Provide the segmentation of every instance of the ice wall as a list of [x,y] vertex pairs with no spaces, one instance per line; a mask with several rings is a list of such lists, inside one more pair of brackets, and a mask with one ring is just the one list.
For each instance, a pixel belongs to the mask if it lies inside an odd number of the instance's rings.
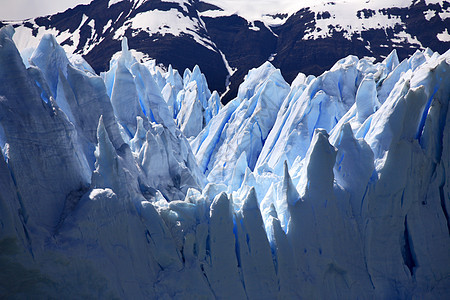
[[338,61],[332,69],[317,77],[301,74],[289,85],[270,62],[250,71],[235,100],[221,108],[218,94],[207,89],[206,80],[198,68],[185,71],[182,77],[170,67],[165,71],[152,62],[140,63],[132,56],[124,39],[121,55],[112,61],[110,71],[97,77],[84,62],[75,63],[67,58],[52,36],[45,36],[26,67],[12,40],[13,27],[3,27],[0,31],[0,214],[0,296],[17,298],[37,298],[233,299],[349,299],[362,298],[401,299],[448,298],[450,294],[449,218],[450,196],[450,51],[441,55],[428,49],[400,63],[394,50],[382,63],[350,56]]

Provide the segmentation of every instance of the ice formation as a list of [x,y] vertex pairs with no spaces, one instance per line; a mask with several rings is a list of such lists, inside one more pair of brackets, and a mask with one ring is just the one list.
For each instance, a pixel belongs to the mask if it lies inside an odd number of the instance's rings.
[[339,61],[328,71],[317,77],[300,74],[290,85],[269,62],[249,72],[235,99],[222,107],[218,93],[209,91],[206,79],[197,66],[180,74],[170,66],[166,71],[151,61],[142,64],[131,55],[125,38],[120,56],[112,60],[109,71],[98,77],[81,57],[69,58],[51,35],[45,35],[34,52],[21,57],[13,42],[14,28],[7,26],[0,30],[0,144],[3,155],[0,164],[0,295],[15,298],[48,298],[223,299],[326,299],[387,298],[414,299],[450,297],[450,133],[450,51],[441,55],[426,49],[399,63],[395,50],[382,62],[350,56]]

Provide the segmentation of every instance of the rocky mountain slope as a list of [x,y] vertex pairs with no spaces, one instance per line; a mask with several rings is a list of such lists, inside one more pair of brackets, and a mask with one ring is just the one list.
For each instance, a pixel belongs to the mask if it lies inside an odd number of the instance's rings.
[[120,50],[120,40],[126,35],[132,48],[140,53],[140,58],[153,58],[166,66],[172,64],[177,70],[192,69],[197,63],[207,77],[211,88],[221,94],[229,90],[221,99],[225,103],[237,96],[238,87],[249,70],[269,60],[280,70],[288,82],[292,82],[299,71],[309,74],[318,75],[332,66],[336,60],[349,54],[374,57],[379,60],[385,58],[394,47],[402,60],[419,49],[424,50],[426,46],[441,53],[449,49],[450,5],[445,1],[416,0],[412,1],[398,0],[383,4],[375,1],[340,0],[336,1],[307,1],[294,7],[275,6],[264,10],[270,13],[250,18],[249,11],[259,9],[251,5],[244,9],[234,11],[232,5],[218,1],[178,0],[94,0],[88,5],[81,5],[58,14],[19,22],[4,22],[0,24],[13,23],[16,29],[15,42],[21,50],[35,46],[44,33],[52,33],[67,52],[81,54],[97,73],[108,70],[111,57]]

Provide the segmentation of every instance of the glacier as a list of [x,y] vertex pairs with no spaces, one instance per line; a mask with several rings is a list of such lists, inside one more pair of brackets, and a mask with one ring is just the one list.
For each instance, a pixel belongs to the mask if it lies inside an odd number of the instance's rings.
[[19,54],[13,40],[14,30],[10,25],[0,29],[0,254],[0,296],[5,298],[262,299],[442,299],[450,298],[450,50],[442,54],[425,49],[400,62],[394,49],[382,62],[348,55],[318,77],[299,73],[292,83],[285,82],[281,72],[268,62],[248,72],[235,99],[223,106],[218,92],[209,90],[207,80],[198,66],[181,74],[171,67],[161,67],[154,61],[140,62],[133,56],[124,37],[120,55],[112,59],[108,71],[97,75],[81,57],[68,56],[52,35],[44,35],[36,48]]

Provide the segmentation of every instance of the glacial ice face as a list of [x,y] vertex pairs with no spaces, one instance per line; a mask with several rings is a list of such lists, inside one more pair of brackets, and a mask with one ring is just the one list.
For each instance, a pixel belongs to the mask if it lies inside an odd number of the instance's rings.
[[59,72],[61,72],[65,75],[67,75],[67,66],[69,63],[65,52],[61,46],[57,42],[53,35],[45,34],[41,40],[38,46],[34,51],[30,59],[31,65],[37,66],[41,70],[52,93],[54,97],[57,97],[57,88],[59,76]]
[[111,96],[111,102],[114,109],[114,112],[120,124],[125,130],[125,131],[130,137],[134,136],[136,129],[136,116],[145,117],[139,103],[140,101],[136,88],[133,76],[123,62],[119,59],[115,75],[113,88]]
[[166,127],[173,133],[175,132],[175,125],[172,119],[173,117],[169,110],[167,105],[160,92],[157,85],[150,72],[145,66],[139,63],[136,63],[132,65],[131,69],[134,79],[139,97],[139,101],[144,112],[150,120],[159,124],[162,124]]
[[[205,76],[201,72],[197,65],[192,70],[186,69],[182,78],[179,73],[170,66],[166,72],[157,66],[155,61],[139,62],[132,55],[128,47],[127,39],[125,37],[122,42],[122,51],[110,61],[110,70],[101,74],[105,84],[121,128],[122,134],[125,140],[132,139],[136,132],[136,117],[147,118],[149,121],[164,125],[175,135],[175,127],[179,128],[187,138],[195,137],[218,112],[221,106],[217,92],[210,93]],[[82,70],[86,69],[82,63]],[[146,121],[143,125],[147,128]]]
[[[238,98],[228,104],[217,114],[191,144],[199,164],[211,182],[228,182],[231,178],[236,162],[245,150],[247,157],[247,164],[252,171],[255,167],[257,158],[272,127],[278,110],[284,98],[288,94],[289,87],[282,77],[280,72],[268,62],[257,69],[251,70],[242,86]],[[214,139],[207,139],[210,134],[214,135]]]
[[[193,138],[197,136],[202,129],[208,124],[212,117],[216,115],[221,107],[220,98],[217,92],[215,90],[211,95],[205,76],[201,72],[197,64],[192,71],[186,69],[183,75],[183,87],[177,95],[175,102],[174,117],[176,115],[177,123],[184,135],[189,138]],[[166,74],[166,79],[172,88],[164,93],[169,93],[168,96],[170,103],[170,94],[180,89],[177,88],[179,79],[176,73],[169,68],[169,75]],[[177,83],[172,84],[172,80]],[[170,71],[174,74],[172,77]]]
[[355,84],[358,73],[357,66],[358,58],[350,56],[337,62],[331,70],[312,80],[305,88],[294,85],[291,92],[292,96],[288,98],[289,102],[283,105],[288,108],[280,112],[270,133],[258,159],[257,167],[261,166],[267,163],[269,167],[274,168],[282,164],[285,159],[291,166],[297,157],[304,157],[307,151],[315,129],[320,128],[330,131],[355,101],[355,95],[357,88]]
[[60,214],[64,207],[68,193],[81,188],[90,182],[89,172],[86,172],[87,162],[76,139],[76,131],[65,115],[58,107],[52,97],[46,103],[43,98],[44,92],[39,85],[25,68],[21,58],[12,40],[12,28],[7,27],[0,32],[0,50],[1,64],[0,77],[2,83],[0,87],[0,117],[4,135],[4,155],[16,187],[20,191],[18,196],[22,207],[21,212],[23,223],[28,224],[28,230],[34,230],[39,231],[38,224],[50,231],[58,223]]
[[144,141],[141,148],[136,152],[138,165],[145,175],[141,177],[141,185],[144,184],[149,187],[156,188],[171,200],[179,199],[183,199],[189,188],[201,189],[205,184],[205,177],[197,165],[194,157],[187,140],[178,130],[173,134],[162,126],[152,123],[146,133]]
[[203,115],[203,107],[201,102],[199,98],[199,92],[197,84],[194,80],[188,84],[185,88],[185,92],[178,95],[182,95],[185,97],[179,97],[180,105],[181,108],[177,116],[177,122],[179,125],[181,130],[186,137],[193,137],[197,136],[204,126],[205,122]]
[[[289,85],[269,62],[249,72],[235,99],[222,108],[218,94],[209,92],[205,79],[198,68],[185,71],[182,78],[174,68],[159,69],[153,60],[141,64],[132,56],[125,39],[121,55],[112,61],[109,72],[96,76],[85,63],[68,59],[51,36],[46,36],[32,55],[25,52],[21,58],[12,40],[14,29],[8,26],[0,29],[0,144],[2,151],[0,162],[0,267],[0,294],[16,297],[74,298],[193,299],[235,298],[239,299],[308,298],[341,299],[369,298],[448,298],[450,294],[449,227],[450,193],[450,51],[440,55],[427,49],[400,63],[394,50],[383,62],[351,56],[341,60],[329,71],[317,77],[301,74]],[[23,62],[24,56],[33,58],[27,70]]]
[[166,86],[169,85],[181,90],[181,80],[177,72],[169,69],[170,74],[161,75],[154,65],[139,63],[132,55],[128,48],[128,45],[125,38],[122,43],[122,50],[119,57],[111,62],[109,71],[102,74],[107,90],[111,90],[111,102],[119,125],[121,137],[128,142],[135,157],[139,174],[137,175],[140,186],[144,194],[154,194],[153,189],[157,189],[170,199],[182,199],[189,188],[202,188],[205,184],[205,179],[203,174],[198,168],[187,140],[177,128],[168,105],[162,95],[159,80],[167,81]]

